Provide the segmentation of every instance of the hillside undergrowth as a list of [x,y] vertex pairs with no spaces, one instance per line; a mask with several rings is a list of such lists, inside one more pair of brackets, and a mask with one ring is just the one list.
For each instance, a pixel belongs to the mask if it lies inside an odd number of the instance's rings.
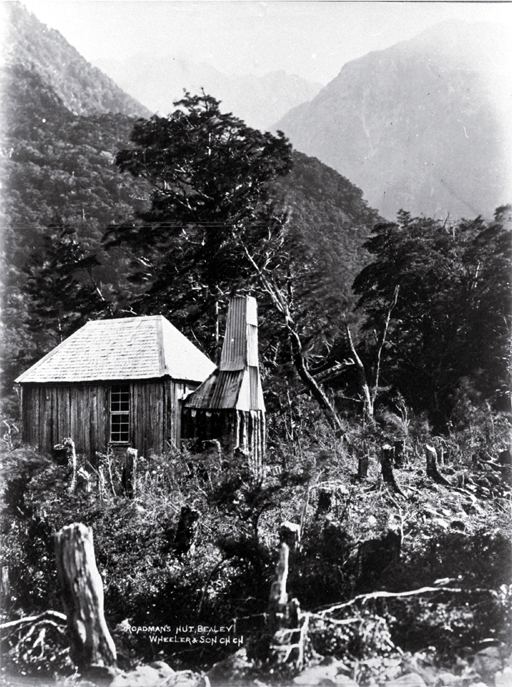
[[[325,428],[303,443],[274,445],[274,465],[267,466],[264,480],[255,481],[244,464],[229,463],[215,449],[198,455],[186,452],[140,458],[135,496],[130,499],[123,491],[120,469],[111,456],[98,456],[94,466],[82,462],[91,479],[71,494],[67,469],[27,448],[11,446],[4,458],[2,563],[5,621],[60,607],[51,535],[69,523],[80,522],[93,528],[97,562],[104,584],[107,622],[114,632],[122,667],[162,657],[178,667],[204,669],[235,649],[205,644],[195,647],[155,642],[150,632],[133,632],[130,628],[235,625],[251,658],[257,662],[265,659],[265,615],[278,557],[280,524],[294,522],[301,528],[301,543],[291,556],[287,591],[309,615],[308,657],[331,656],[352,666],[379,656],[383,662],[399,652],[418,652],[429,646],[439,661],[448,661],[486,639],[506,646],[511,610],[510,488],[507,467],[498,472],[497,461],[479,459],[479,445],[469,451],[463,436],[445,439],[445,463],[438,467],[449,485],[438,484],[426,475],[424,449],[426,439],[439,444],[439,439],[409,432],[404,467],[394,469],[401,493],[395,493],[383,480],[379,458],[383,437],[377,432],[353,427],[341,442]],[[8,661],[24,672],[48,671],[55,662],[47,652],[20,652],[14,637],[6,637]],[[367,478],[358,478],[358,460],[363,453],[370,459]],[[495,445],[486,445],[486,453],[497,459],[503,437],[496,437]],[[369,663],[360,675],[361,685],[375,673]],[[60,648],[60,669],[71,668]]]

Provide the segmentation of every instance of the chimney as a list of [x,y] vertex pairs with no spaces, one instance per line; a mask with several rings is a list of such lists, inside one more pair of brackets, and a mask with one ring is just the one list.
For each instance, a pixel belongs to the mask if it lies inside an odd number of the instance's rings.
[[245,372],[242,378],[238,399],[237,407],[246,410],[264,410],[263,396],[259,374],[258,343],[257,303],[255,298],[250,296],[238,297],[231,298],[227,317],[226,330],[219,367],[219,372]]
[[242,297],[231,298],[227,318],[226,329],[219,367],[219,371],[234,371],[243,370],[248,366],[258,367],[258,341],[257,308],[256,298],[250,296]]

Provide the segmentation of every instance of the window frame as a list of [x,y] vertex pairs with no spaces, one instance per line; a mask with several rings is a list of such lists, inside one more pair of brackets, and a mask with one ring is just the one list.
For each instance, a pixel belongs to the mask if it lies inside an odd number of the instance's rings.
[[[117,384],[110,386],[109,392],[109,443],[126,445],[130,443],[130,434],[131,424],[130,420],[131,402],[131,390],[129,384]],[[114,429],[114,417],[118,421],[116,425],[116,429]]]

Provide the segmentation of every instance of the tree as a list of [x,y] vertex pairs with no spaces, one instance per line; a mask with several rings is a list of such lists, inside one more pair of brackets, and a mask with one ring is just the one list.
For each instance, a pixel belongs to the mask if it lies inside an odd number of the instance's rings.
[[[456,392],[464,380],[469,380],[486,400],[499,404],[509,384],[508,367],[512,316],[510,283],[512,260],[510,223],[499,221],[487,223],[480,218],[472,221],[461,220],[451,225],[427,218],[412,218],[409,213],[400,212],[396,223],[379,224],[365,246],[376,258],[355,278],[354,287],[366,316],[365,327],[367,332],[384,330],[386,318],[398,287],[399,291],[389,324],[387,340],[382,352],[382,378],[385,385],[396,385],[415,410],[427,410],[438,428],[446,427],[452,411]],[[373,347],[367,337],[367,347]]]
[[[118,153],[117,160],[120,169],[148,181],[152,190],[150,208],[137,214],[136,221],[110,227],[106,237],[108,247],[123,246],[130,250],[134,281],[145,286],[139,307],[143,310],[155,309],[186,318],[189,324],[207,319],[208,313],[218,311],[219,302],[225,299],[237,284],[251,285],[251,270],[238,239],[259,251],[273,227],[284,223],[287,213],[278,211],[270,199],[269,186],[279,176],[287,174],[291,167],[291,146],[280,131],[276,136],[249,128],[240,119],[220,111],[218,101],[205,94],[194,96],[186,93],[175,112],[167,117],[154,116],[147,120],[138,120],[131,135],[133,146]],[[210,329],[207,349],[215,349],[218,326]]]
[[195,325],[194,334],[214,356],[219,350],[219,305],[233,291],[256,291],[274,313],[272,339],[266,343],[280,356],[285,348],[286,360],[292,361],[302,382],[324,410],[332,425],[342,429],[331,400],[309,372],[307,358],[308,340],[311,336],[311,314],[295,296],[295,289],[313,288],[320,271],[305,251],[298,249],[290,230],[286,208],[276,206],[271,197],[272,182],[289,172],[292,165],[291,146],[280,131],[276,136],[251,129],[233,115],[221,113],[218,101],[208,95],[194,96],[186,94],[175,112],[167,118],[157,117],[137,122],[131,137],[134,146],[118,154],[117,162],[122,170],[145,178],[153,188],[150,209],[138,214],[136,221],[109,228],[105,238],[107,247],[119,246],[128,248],[132,257],[132,279],[145,287],[138,307],[169,314],[187,329]]
[[112,313],[112,306],[106,299],[99,284],[96,280],[94,271],[100,264],[96,255],[89,253],[79,241],[74,228],[58,220],[48,227],[48,232],[43,238],[43,245],[33,251],[25,266],[26,282],[25,292],[28,297],[27,309],[30,328],[35,335],[39,356],[61,342],[89,319]]

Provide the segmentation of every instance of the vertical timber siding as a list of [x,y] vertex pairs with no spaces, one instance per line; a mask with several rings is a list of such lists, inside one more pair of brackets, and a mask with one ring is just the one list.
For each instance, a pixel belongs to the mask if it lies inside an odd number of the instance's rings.
[[[121,383],[113,381],[70,385],[66,384],[24,384],[22,392],[23,440],[45,452],[50,452],[54,446],[68,436],[74,440],[78,452],[93,458],[96,451],[104,453],[108,450],[110,434],[110,386]],[[181,407],[180,400],[186,392],[197,386],[197,384],[178,382],[166,377],[159,379],[125,382],[130,388],[130,442],[126,444],[137,448],[140,454],[160,453],[180,445],[181,431]]]

